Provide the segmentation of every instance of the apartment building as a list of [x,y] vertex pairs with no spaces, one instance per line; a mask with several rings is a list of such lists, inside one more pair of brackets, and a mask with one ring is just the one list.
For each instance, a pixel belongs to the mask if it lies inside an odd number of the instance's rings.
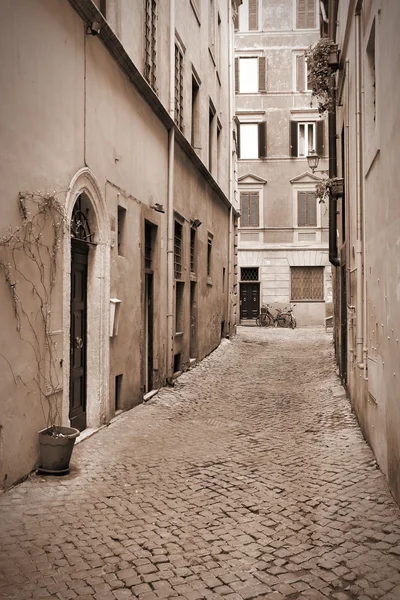
[[398,166],[400,121],[398,116],[400,43],[398,32],[400,20],[400,5],[396,0],[361,0],[348,2],[333,0],[325,3],[328,20],[328,37],[339,45],[340,64],[336,76],[337,100],[335,119],[337,171],[344,180],[344,194],[333,209],[337,216],[333,225],[338,234],[334,253],[334,290],[335,346],[340,373],[364,434],[370,445],[396,499],[400,502],[400,441],[399,437],[400,415],[399,407],[400,321],[397,311],[399,304],[399,252],[400,212],[398,200],[399,176]]
[[320,18],[318,0],[244,0],[238,11],[235,23],[235,74],[238,159],[238,185],[240,200],[238,258],[240,285],[240,317],[242,324],[254,321],[262,305],[269,304],[276,307],[296,303],[295,314],[299,325],[322,325],[332,309],[331,272],[328,257],[328,214],[326,204],[318,202],[314,187],[326,175],[309,170],[306,156],[314,149],[320,157],[320,170],[327,169],[327,121],[319,115],[317,104],[308,88],[307,69],[304,51],[319,39]]
[[2,3],[0,80],[2,91],[0,110],[2,127],[0,265],[2,409],[0,423],[0,478],[5,488],[37,466],[38,447],[37,432],[49,424],[71,425],[88,434],[109,421],[120,411],[134,407],[171,377],[211,352],[235,328],[234,231],[236,210],[231,201],[234,189],[232,120],[233,110],[233,17],[240,0],[138,0],[132,3],[121,0],[6,0]]

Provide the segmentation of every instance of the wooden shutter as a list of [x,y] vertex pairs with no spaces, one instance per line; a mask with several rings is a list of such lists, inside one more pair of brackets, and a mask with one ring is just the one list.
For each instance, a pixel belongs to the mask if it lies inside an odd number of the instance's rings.
[[298,204],[298,208],[297,215],[298,213],[297,223],[298,227],[316,227],[317,225],[316,195],[315,192],[299,191],[297,196]]
[[249,31],[256,30],[258,30],[258,0],[249,0]]
[[246,192],[241,192],[240,194],[241,206],[241,227],[244,227],[249,226],[249,215],[250,197],[250,193]]
[[259,88],[259,92],[265,92],[266,90],[266,60],[265,56],[260,56],[258,59],[258,70]]
[[290,156],[293,157],[297,157],[298,155],[298,123],[295,121],[290,121]]
[[237,123],[236,130],[236,143],[237,149],[236,147],[237,153],[237,157],[240,158],[240,123]]
[[235,92],[238,93],[239,91],[239,58],[236,57],[235,60]]
[[258,157],[261,158],[265,158],[267,155],[267,150],[266,146],[267,142],[266,127],[267,125],[265,121],[258,123]]
[[307,0],[297,0],[296,5],[296,28],[299,29],[306,28],[306,8]]
[[250,203],[249,210],[250,214],[249,219],[249,225],[254,227],[258,227],[259,225],[259,193],[257,192],[252,192],[254,193],[250,193]]
[[310,29],[315,28],[316,24],[315,4],[315,0],[306,0],[306,28]]
[[324,154],[324,122],[321,120],[317,121],[316,122],[316,151],[317,153],[321,158]]
[[296,58],[296,91],[300,91],[301,92],[305,91],[305,59],[304,55],[297,55]]
[[237,9],[234,13],[233,22],[234,20],[234,30],[237,31],[239,30],[239,10]]

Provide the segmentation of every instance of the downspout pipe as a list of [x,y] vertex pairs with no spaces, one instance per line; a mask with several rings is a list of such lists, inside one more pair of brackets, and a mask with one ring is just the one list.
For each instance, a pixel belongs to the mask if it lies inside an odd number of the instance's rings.
[[361,85],[361,8],[362,2],[359,1],[356,6],[355,19],[355,52],[356,50],[355,71],[356,105],[356,210],[356,229],[357,233],[355,253],[356,273],[356,361],[359,367],[364,368],[363,357],[363,348],[364,344],[363,327],[363,305],[364,285],[363,262],[362,199],[362,181],[363,177],[362,164],[361,118],[361,96],[362,92]]
[[230,200],[228,234],[228,256],[227,289],[227,332],[232,335],[234,326],[232,322],[233,321],[232,308],[233,289],[232,268],[232,264],[233,228],[232,226],[233,216],[232,204],[233,200],[233,164],[232,139],[234,100],[234,86],[232,85],[233,75],[233,63],[232,59],[233,51],[233,40],[234,38],[232,21],[233,17],[232,12],[232,0],[229,0],[228,7],[228,44],[229,52],[228,56],[229,98],[229,118],[231,126],[229,133],[228,153],[229,165],[229,188]]
[[[330,194],[329,201],[329,261],[334,266],[340,266],[340,261],[338,256],[337,239],[337,199]],[[334,108],[328,112],[328,127],[329,149],[329,178],[337,177],[337,158],[336,135],[336,102],[334,102]],[[329,36],[332,41],[336,40],[337,0],[333,0],[329,5]],[[335,99],[335,76],[331,74],[331,89]]]
[[[167,375],[172,377],[173,373],[174,326],[174,161],[175,129],[173,125],[169,130],[168,135],[168,178],[167,201],[167,338],[168,342],[167,347]],[[170,56],[169,101],[169,114],[172,120],[174,120],[175,104],[175,90],[174,73],[175,51],[175,0],[170,0]]]

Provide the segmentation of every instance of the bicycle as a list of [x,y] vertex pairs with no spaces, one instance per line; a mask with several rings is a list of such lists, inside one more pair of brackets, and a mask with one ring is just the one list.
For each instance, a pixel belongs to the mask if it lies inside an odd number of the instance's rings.
[[261,307],[261,311],[256,320],[256,325],[262,327],[267,327],[272,326],[285,328],[290,327],[293,329],[296,327],[296,320],[294,315],[292,306],[286,307],[283,309],[276,309],[277,313],[274,317],[271,311],[269,305]]

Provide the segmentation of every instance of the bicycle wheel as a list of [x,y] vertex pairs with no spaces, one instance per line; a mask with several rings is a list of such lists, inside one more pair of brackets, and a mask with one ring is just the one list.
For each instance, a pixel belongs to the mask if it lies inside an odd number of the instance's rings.
[[261,327],[261,315],[259,315],[256,319],[256,325],[259,327]]
[[270,315],[266,313],[266,314],[263,315],[264,319],[263,326],[268,327],[272,325],[273,321]]
[[292,329],[296,328],[297,325],[296,320],[294,316],[295,315],[291,315],[291,325]]
[[291,324],[291,320],[289,315],[287,314],[279,314],[276,318],[276,320],[278,327],[288,328]]

